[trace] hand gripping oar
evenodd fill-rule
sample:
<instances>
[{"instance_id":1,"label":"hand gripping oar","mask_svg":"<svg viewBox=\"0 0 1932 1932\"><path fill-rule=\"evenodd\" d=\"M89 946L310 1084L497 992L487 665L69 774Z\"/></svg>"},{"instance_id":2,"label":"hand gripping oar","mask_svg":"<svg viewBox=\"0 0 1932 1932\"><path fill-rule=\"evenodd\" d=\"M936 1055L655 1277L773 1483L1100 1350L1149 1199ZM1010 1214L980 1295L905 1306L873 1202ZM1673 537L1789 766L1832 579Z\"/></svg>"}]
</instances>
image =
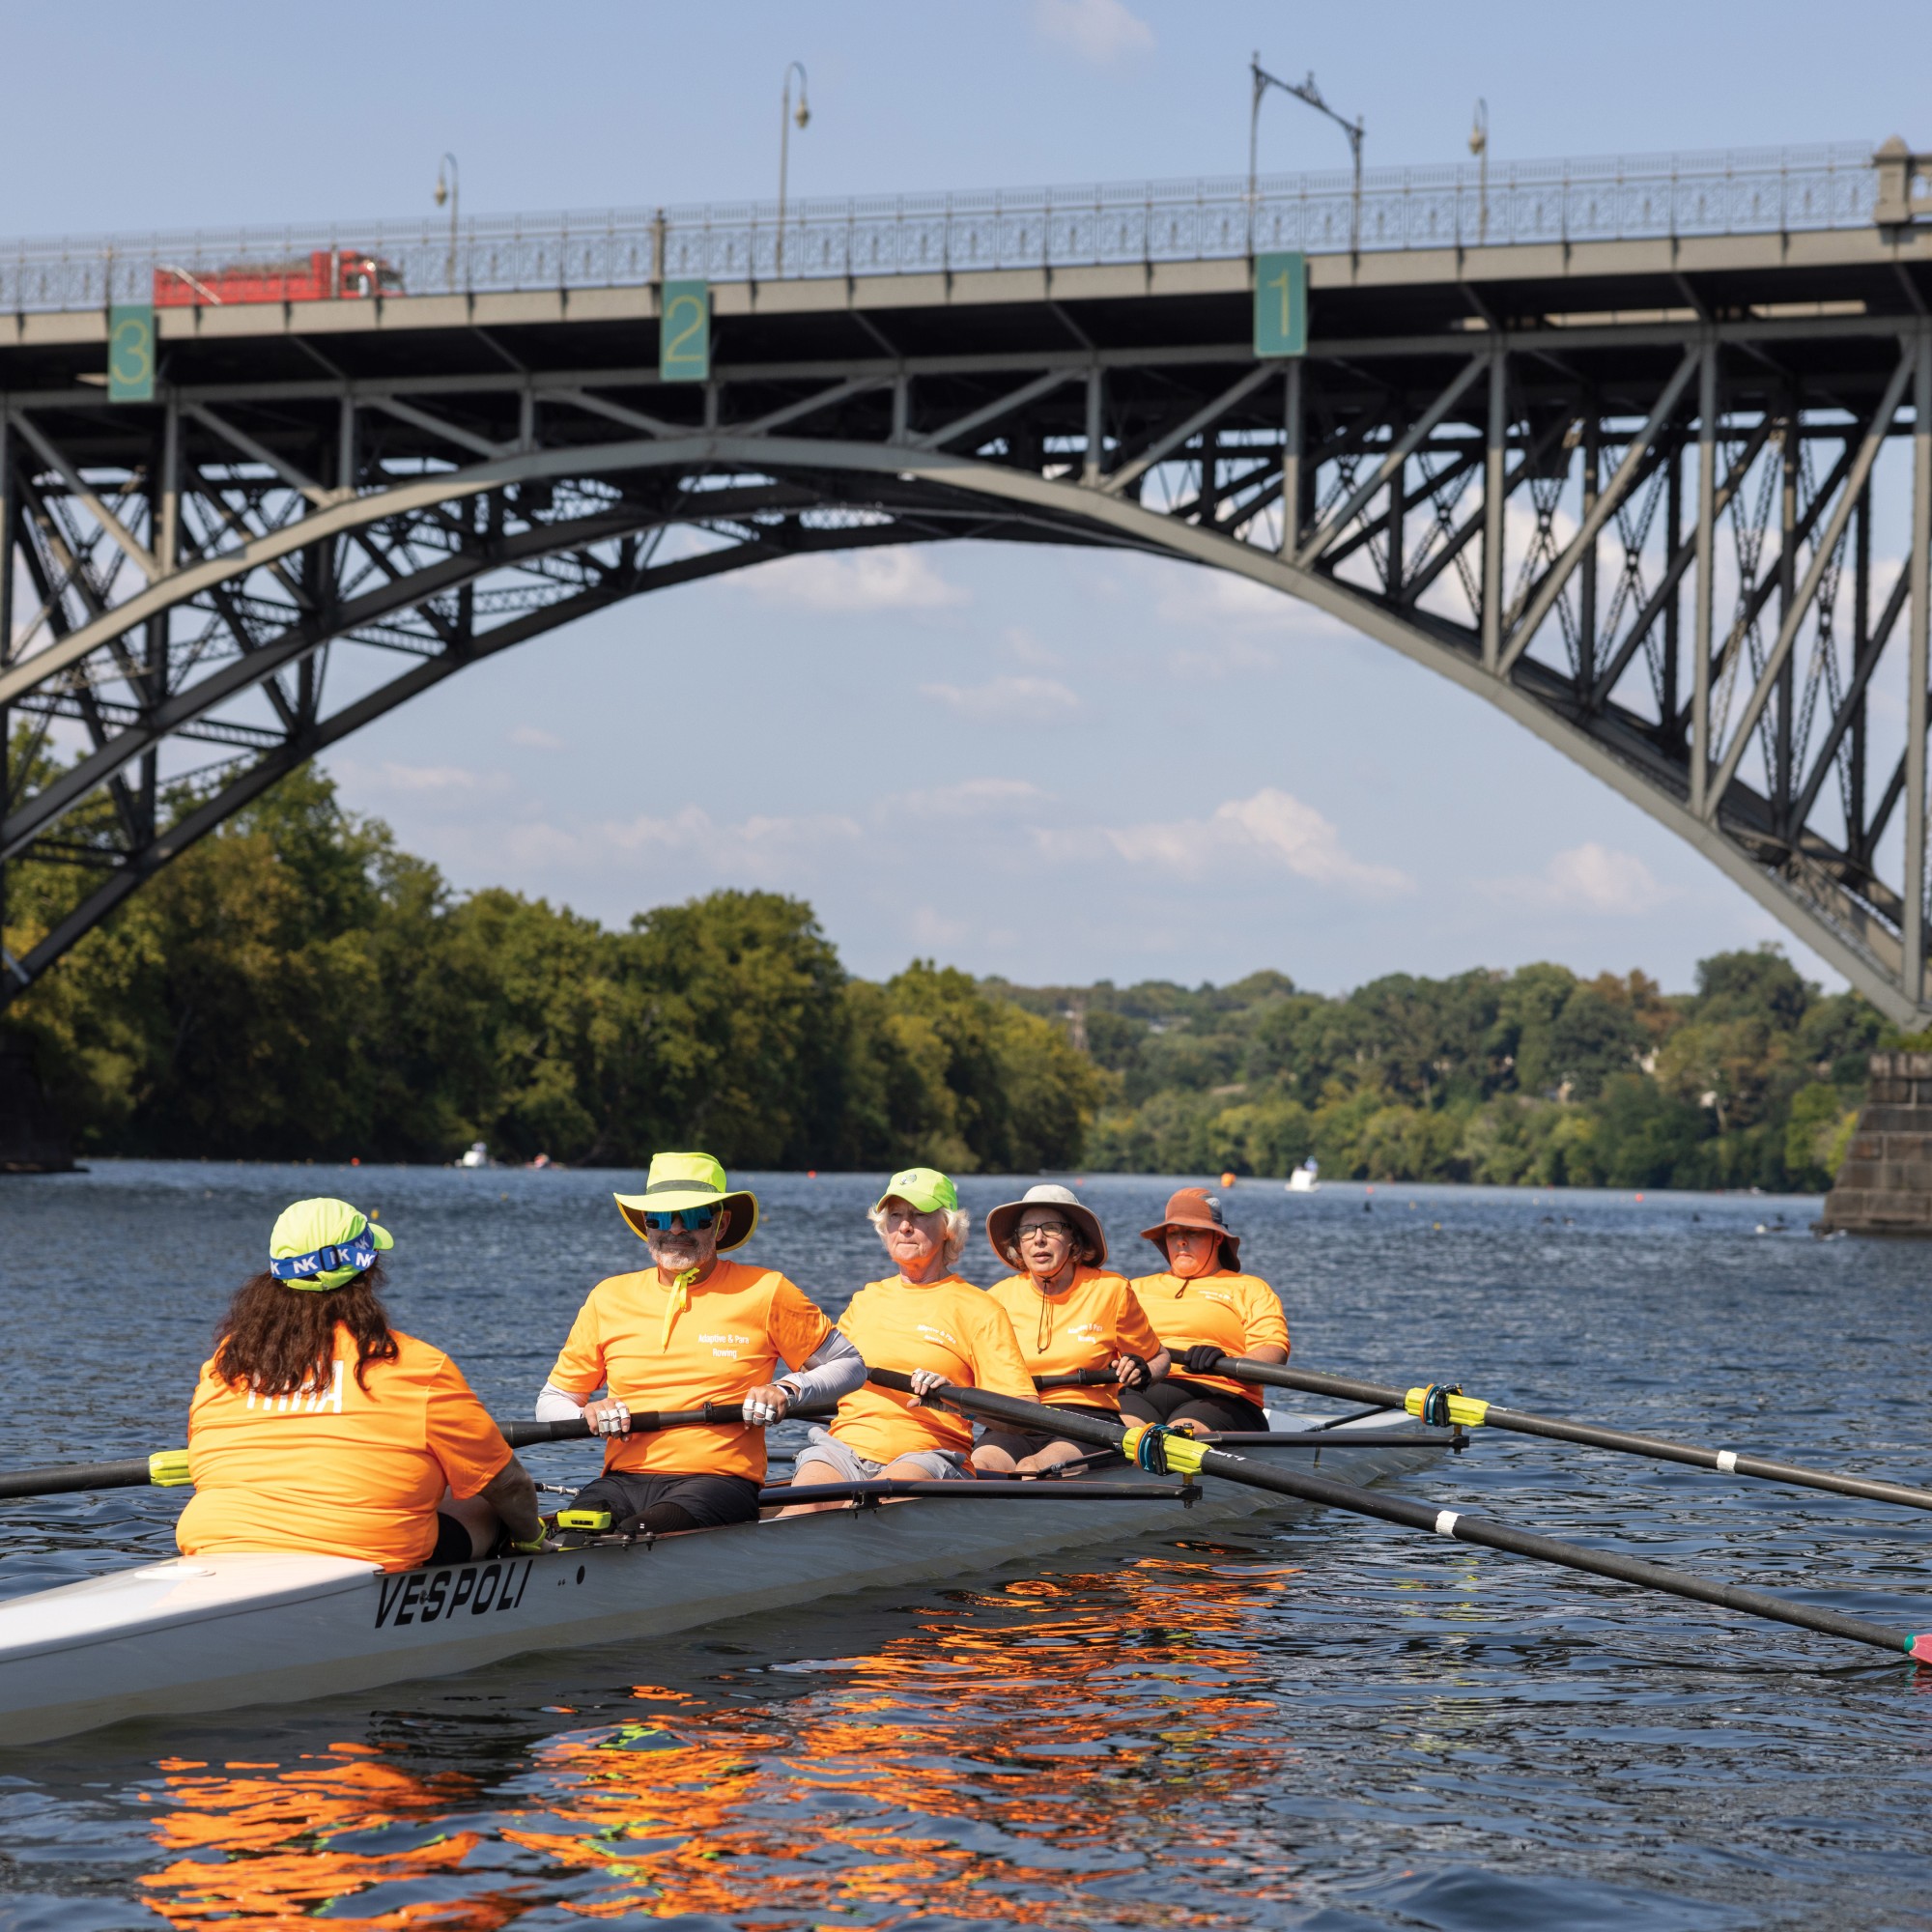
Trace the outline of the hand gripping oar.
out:
<instances>
[{"instance_id":1,"label":"hand gripping oar","mask_svg":"<svg viewBox=\"0 0 1932 1932\"><path fill-rule=\"evenodd\" d=\"M1464 1396L1459 1386L1440 1384L1403 1389L1223 1355L1215 1371L1236 1378L1402 1409L1430 1421L1495 1429L1646 1457L1721 1472L1932 1511L1932 1489L1845 1475L1720 1449L1710 1448L1516 1410Z\"/></svg>"},{"instance_id":2,"label":"hand gripping oar","mask_svg":"<svg viewBox=\"0 0 1932 1932\"><path fill-rule=\"evenodd\" d=\"M1034 1429L1050 1426L1059 1436L1113 1446L1151 1473L1204 1474L1398 1524L1847 1639L1932 1662L1932 1633L1907 1633L1833 1611L1801 1605L1754 1588L1715 1583L1686 1572L1514 1528L1494 1520L1442 1509L1306 1472L1279 1470L1156 1425L1120 1426L1091 1412L1046 1407L975 1389L940 1384L925 1396L974 1415ZM876 1384L909 1394L910 1378L899 1372L873 1369L868 1378Z\"/></svg>"},{"instance_id":3,"label":"hand gripping oar","mask_svg":"<svg viewBox=\"0 0 1932 1932\"><path fill-rule=\"evenodd\" d=\"M148 1457L124 1461L46 1466L0 1473L0 1499L28 1497L132 1487L183 1487L190 1485L187 1449L161 1450ZM688 1410L657 1411L632 1410L631 1433L638 1434L681 1427L745 1425L741 1404L718 1403ZM588 1423L580 1417L554 1421L497 1421L497 1426L512 1449L552 1442L582 1439L595 1435ZM827 1419L836 1413L836 1405L814 1404L788 1409L785 1419Z\"/></svg>"}]
</instances>

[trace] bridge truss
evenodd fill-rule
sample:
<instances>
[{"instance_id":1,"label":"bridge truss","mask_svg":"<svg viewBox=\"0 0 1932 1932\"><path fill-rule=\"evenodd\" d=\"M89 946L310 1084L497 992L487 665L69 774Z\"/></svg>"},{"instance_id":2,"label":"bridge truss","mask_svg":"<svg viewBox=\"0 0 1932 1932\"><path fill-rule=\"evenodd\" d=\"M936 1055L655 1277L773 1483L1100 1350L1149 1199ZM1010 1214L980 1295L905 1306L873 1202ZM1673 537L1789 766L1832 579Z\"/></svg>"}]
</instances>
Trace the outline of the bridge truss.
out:
<instances>
[{"instance_id":1,"label":"bridge truss","mask_svg":"<svg viewBox=\"0 0 1932 1932\"><path fill-rule=\"evenodd\" d=\"M812 551L970 538L1102 546L1233 572L1319 608L1488 700L1686 838L1900 1023L1926 1022L1928 629L1932 558L1932 335L1921 270L1867 275L1858 300L1814 271L1796 301L1729 300L1719 277L1669 270L1670 306L1589 309L1463 262L1428 298L1316 288L1317 333L1305 359L1258 362L1247 345L1245 264L1161 300L1029 289L988 299L951 333L845 302L836 329L776 314L720 327L711 383L661 384L652 332L483 328L470 312L410 349L280 335L269 374L217 342L183 346L151 407L115 405L72 369L12 371L0 418L0 895L22 864L76 868L72 910L0 961L0 1001L30 985L142 884L294 768L464 668L627 598Z\"/></svg>"}]
</instances>

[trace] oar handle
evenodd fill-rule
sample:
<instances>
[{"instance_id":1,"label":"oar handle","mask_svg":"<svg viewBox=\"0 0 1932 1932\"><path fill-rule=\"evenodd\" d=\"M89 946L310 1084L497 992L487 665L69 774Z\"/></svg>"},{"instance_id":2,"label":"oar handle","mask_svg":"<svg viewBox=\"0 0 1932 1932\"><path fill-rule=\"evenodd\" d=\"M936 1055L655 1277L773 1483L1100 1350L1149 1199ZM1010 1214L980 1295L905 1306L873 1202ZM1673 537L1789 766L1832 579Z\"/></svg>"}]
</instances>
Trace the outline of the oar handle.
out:
<instances>
[{"instance_id":1,"label":"oar handle","mask_svg":"<svg viewBox=\"0 0 1932 1932\"><path fill-rule=\"evenodd\" d=\"M1110 1370L1087 1368L1077 1370L1052 1373L1032 1378L1036 1388L1042 1389L1080 1386L1118 1386L1118 1378Z\"/></svg>"},{"instance_id":2,"label":"oar handle","mask_svg":"<svg viewBox=\"0 0 1932 1932\"><path fill-rule=\"evenodd\" d=\"M741 1402L709 1403L692 1409L664 1411L631 1410L629 1433L635 1435L686 1427L746 1425ZM512 1449L559 1441L581 1440L597 1434L582 1416L549 1421L497 1421L498 1430ZM786 1419L824 1419L837 1412L832 1405L810 1404L788 1410Z\"/></svg>"}]
</instances>

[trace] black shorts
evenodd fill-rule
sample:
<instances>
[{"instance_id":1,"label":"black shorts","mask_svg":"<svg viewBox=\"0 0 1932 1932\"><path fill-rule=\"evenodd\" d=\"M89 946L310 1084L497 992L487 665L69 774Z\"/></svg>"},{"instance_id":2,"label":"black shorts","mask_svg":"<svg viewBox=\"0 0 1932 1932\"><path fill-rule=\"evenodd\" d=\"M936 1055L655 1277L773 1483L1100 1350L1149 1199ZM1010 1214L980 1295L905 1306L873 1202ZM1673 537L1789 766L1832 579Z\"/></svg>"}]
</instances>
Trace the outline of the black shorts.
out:
<instances>
[{"instance_id":1,"label":"black shorts","mask_svg":"<svg viewBox=\"0 0 1932 1932\"><path fill-rule=\"evenodd\" d=\"M671 1505L683 1511L695 1527L709 1527L757 1520L759 1484L732 1475L669 1473L657 1475L610 1470L583 1487L565 1507L569 1509L609 1510L615 1529L658 1505Z\"/></svg>"},{"instance_id":2,"label":"black shorts","mask_svg":"<svg viewBox=\"0 0 1932 1932\"><path fill-rule=\"evenodd\" d=\"M1266 1417L1259 1406L1245 1399L1170 1378L1143 1388L1122 1391L1122 1412L1136 1421L1171 1424L1179 1421L1194 1421L1214 1432L1255 1432L1268 1429Z\"/></svg>"},{"instance_id":3,"label":"black shorts","mask_svg":"<svg viewBox=\"0 0 1932 1932\"><path fill-rule=\"evenodd\" d=\"M989 1446L1003 1451L1016 1463L1037 1454L1053 1443L1071 1439L1048 1431L1038 1431L992 1425L985 1428L979 1439L979 1445Z\"/></svg>"},{"instance_id":4,"label":"black shorts","mask_svg":"<svg viewBox=\"0 0 1932 1932\"><path fill-rule=\"evenodd\" d=\"M476 1561L469 1528L457 1519L441 1512L437 1513L437 1538L434 1548L424 1561L428 1566L444 1566Z\"/></svg>"}]
</instances>

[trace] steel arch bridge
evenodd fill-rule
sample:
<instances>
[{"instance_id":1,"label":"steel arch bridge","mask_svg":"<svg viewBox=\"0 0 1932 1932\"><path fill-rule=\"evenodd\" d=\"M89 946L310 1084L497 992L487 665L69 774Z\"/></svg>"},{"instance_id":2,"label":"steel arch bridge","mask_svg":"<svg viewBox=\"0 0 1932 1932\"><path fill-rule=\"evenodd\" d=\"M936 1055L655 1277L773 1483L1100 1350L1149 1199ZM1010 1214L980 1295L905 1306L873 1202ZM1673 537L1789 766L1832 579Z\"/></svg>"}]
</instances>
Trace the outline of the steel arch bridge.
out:
<instances>
[{"instance_id":1,"label":"steel arch bridge","mask_svg":"<svg viewBox=\"0 0 1932 1932\"><path fill-rule=\"evenodd\" d=\"M0 1003L31 984L146 880L299 764L466 667L629 597L810 552L974 537L1114 548L1231 571L1309 603L1486 699L1688 839L1897 1021L1927 1021L1926 748L1932 573L1932 226L1912 191L1921 162L1889 147L1876 164L1836 153L1499 176L1477 205L1468 174L1369 178L1361 250L1335 249L1336 185L1268 182L1254 201L1224 185L957 206L808 204L788 214L782 250L766 211L703 211L503 236L353 231L357 247L442 293L213 301L219 262L344 238L161 238L0 256L0 888L22 862L79 867L87 882L71 914L0 960ZM159 308L160 379L151 403L111 402L102 381L108 300L142 299L167 276L211 297ZM1277 244L1309 248L1313 332L1305 357L1258 360L1251 342L1254 252ZM711 378L667 384L657 366L666 276L711 278Z\"/></svg>"}]
</instances>

